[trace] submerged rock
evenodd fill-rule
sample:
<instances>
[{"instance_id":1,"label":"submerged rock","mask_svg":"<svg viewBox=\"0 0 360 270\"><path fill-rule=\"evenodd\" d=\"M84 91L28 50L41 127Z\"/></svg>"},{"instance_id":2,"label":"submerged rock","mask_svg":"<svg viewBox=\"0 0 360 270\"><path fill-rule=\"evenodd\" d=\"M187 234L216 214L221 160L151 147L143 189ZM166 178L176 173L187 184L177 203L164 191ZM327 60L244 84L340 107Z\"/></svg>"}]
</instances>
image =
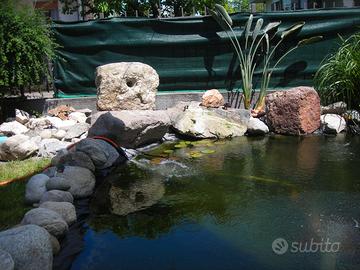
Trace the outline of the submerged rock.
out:
<instances>
[{"instance_id":1,"label":"submerged rock","mask_svg":"<svg viewBox=\"0 0 360 270\"><path fill-rule=\"evenodd\" d=\"M119 146L127 148L134 148L160 141L162 137L166 134L170 125L170 119L166 111L157 110L159 111L124 110L124 111L101 112L94 115L92 119L93 123L89 131L89 136L105 136L115 141Z\"/></svg>"},{"instance_id":2,"label":"submerged rock","mask_svg":"<svg viewBox=\"0 0 360 270\"><path fill-rule=\"evenodd\" d=\"M207 138L228 138L240 136L243 136L246 131L250 115L249 111L240 109L232 109L230 108L226 110L222 109L210 109L200 106L197 102L193 102L185 108L184 111L179 113L179 114L174 122L173 126L176 132L190 137L202 139Z\"/></svg>"},{"instance_id":3,"label":"submerged rock","mask_svg":"<svg viewBox=\"0 0 360 270\"><path fill-rule=\"evenodd\" d=\"M0 144L0 160L8 161L15 160L22 160L27 158L33 155L37 152L39 148L37 144L27 136L22 134L21 134L10 137L5 142Z\"/></svg>"},{"instance_id":4,"label":"submerged rock","mask_svg":"<svg viewBox=\"0 0 360 270\"><path fill-rule=\"evenodd\" d=\"M20 224L25 225L32 224L37 225L47 230L51 234L56 237L60 237L64 235L68 229L68 225L61 216L61 215L49 209L43 208L36 208L29 211L25 214Z\"/></svg>"},{"instance_id":5,"label":"submerged rock","mask_svg":"<svg viewBox=\"0 0 360 270\"><path fill-rule=\"evenodd\" d=\"M329 134L337 134L343 131L346 127L346 123L345 119L341 116L336 114L325 114L321 116L321 124L323 132Z\"/></svg>"},{"instance_id":6,"label":"submerged rock","mask_svg":"<svg viewBox=\"0 0 360 270\"><path fill-rule=\"evenodd\" d=\"M320 127L320 99L316 91L310 87L305 87L298 87L285 91L280 91L269 94L266 97L266 112L267 122L270 129L277 133L283 134L294 135L308 134L313 132Z\"/></svg>"},{"instance_id":7,"label":"submerged rock","mask_svg":"<svg viewBox=\"0 0 360 270\"><path fill-rule=\"evenodd\" d=\"M201 105L210 108L218 108L224 105L224 98L220 92L216 89L212 89L205 92L202 97L202 101Z\"/></svg>"},{"instance_id":8,"label":"submerged rock","mask_svg":"<svg viewBox=\"0 0 360 270\"><path fill-rule=\"evenodd\" d=\"M26 203L31 204L39 202L43 194L47 191L46 186L47 181L48 183L49 178L47 175L43 174L38 174L33 176L28 180L28 181L26 185L25 194L25 199Z\"/></svg>"},{"instance_id":9,"label":"submerged rock","mask_svg":"<svg viewBox=\"0 0 360 270\"><path fill-rule=\"evenodd\" d=\"M250 117L248 124L247 130L247 134L250 135L264 135L269 132L269 128L268 127L264 122L257 118Z\"/></svg>"},{"instance_id":10,"label":"submerged rock","mask_svg":"<svg viewBox=\"0 0 360 270\"><path fill-rule=\"evenodd\" d=\"M35 225L26 225L0 232L0 247L11 255L15 263L15 269L20 270L52 270L53 255L49 232L44 229Z\"/></svg>"},{"instance_id":11,"label":"submerged rock","mask_svg":"<svg viewBox=\"0 0 360 270\"><path fill-rule=\"evenodd\" d=\"M107 64L97 67L95 83L97 87L97 108L102 111L127 110L147 110L155 109L155 99L159 82L159 77L156 71L151 66L137 62L122 62L118 63Z\"/></svg>"}]
</instances>

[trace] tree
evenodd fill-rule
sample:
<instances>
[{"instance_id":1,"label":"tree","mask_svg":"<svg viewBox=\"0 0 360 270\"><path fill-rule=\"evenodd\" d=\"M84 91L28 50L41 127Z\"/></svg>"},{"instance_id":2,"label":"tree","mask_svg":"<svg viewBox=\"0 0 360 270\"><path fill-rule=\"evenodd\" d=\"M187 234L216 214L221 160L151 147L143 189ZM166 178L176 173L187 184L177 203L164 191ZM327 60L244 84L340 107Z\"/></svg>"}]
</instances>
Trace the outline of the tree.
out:
<instances>
[{"instance_id":1,"label":"tree","mask_svg":"<svg viewBox=\"0 0 360 270\"><path fill-rule=\"evenodd\" d=\"M48 66L48 61L56 56L54 51L57 46L52 38L50 27L42 13L35 11L31 7L19 4L17 1L5 0L1 0L0 11L0 93L9 92L13 94L20 94L24 95L24 90L32 86L39 85L45 77L51 78Z\"/></svg>"}]
</instances>

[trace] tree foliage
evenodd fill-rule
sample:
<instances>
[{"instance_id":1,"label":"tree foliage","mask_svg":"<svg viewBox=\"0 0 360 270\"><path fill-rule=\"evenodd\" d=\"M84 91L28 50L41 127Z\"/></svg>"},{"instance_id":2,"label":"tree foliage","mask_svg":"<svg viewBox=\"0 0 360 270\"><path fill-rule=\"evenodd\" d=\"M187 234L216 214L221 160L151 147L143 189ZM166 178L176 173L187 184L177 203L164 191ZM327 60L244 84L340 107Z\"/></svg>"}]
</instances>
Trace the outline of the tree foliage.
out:
<instances>
[{"instance_id":1,"label":"tree foliage","mask_svg":"<svg viewBox=\"0 0 360 270\"><path fill-rule=\"evenodd\" d=\"M13 1L7 0L1 0L0 11L0 93L9 92L14 94L23 93L25 88L40 84L45 76L49 76L48 60L55 56L54 52L56 45L51 36L51 31L43 15L29 7L20 5Z\"/></svg>"}]
</instances>

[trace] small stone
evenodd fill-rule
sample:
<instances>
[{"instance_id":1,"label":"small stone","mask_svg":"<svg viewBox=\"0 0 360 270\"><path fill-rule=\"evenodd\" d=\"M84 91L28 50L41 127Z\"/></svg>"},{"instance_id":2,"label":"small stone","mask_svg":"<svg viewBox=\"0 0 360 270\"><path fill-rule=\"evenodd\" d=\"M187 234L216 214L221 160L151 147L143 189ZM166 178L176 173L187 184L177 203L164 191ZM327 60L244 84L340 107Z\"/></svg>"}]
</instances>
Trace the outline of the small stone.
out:
<instances>
[{"instance_id":1,"label":"small stone","mask_svg":"<svg viewBox=\"0 0 360 270\"><path fill-rule=\"evenodd\" d=\"M39 202L42 196L46 191L46 184L49 179L48 175L42 174L38 174L33 176L28 180L28 181L26 185L25 192L25 199L26 203L31 204Z\"/></svg>"},{"instance_id":2,"label":"small stone","mask_svg":"<svg viewBox=\"0 0 360 270\"><path fill-rule=\"evenodd\" d=\"M63 120L61 124L58 128L58 129L62 129L66 131L67 131L71 128L75 126L77 124L76 121L72 120Z\"/></svg>"},{"instance_id":3,"label":"small stone","mask_svg":"<svg viewBox=\"0 0 360 270\"><path fill-rule=\"evenodd\" d=\"M50 201L53 202L66 202L73 203L74 201L74 199L71 193L67 191L57 190L49 190L51 191L46 191L42 196L40 200L40 204ZM66 183L69 184L69 182Z\"/></svg>"},{"instance_id":4,"label":"small stone","mask_svg":"<svg viewBox=\"0 0 360 270\"><path fill-rule=\"evenodd\" d=\"M62 216L62 217L67 223L69 225L73 224L76 220L76 211L74 205L68 202L56 202L48 201L43 203L38 207L49 209L56 212Z\"/></svg>"},{"instance_id":5,"label":"small stone","mask_svg":"<svg viewBox=\"0 0 360 270\"><path fill-rule=\"evenodd\" d=\"M50 139L52 136L52 130L48 129L45 129L41 131L40 134L39 134L42 139Z\"/></svg>"},{"instance_id":6,"label":"small stone","mask_svg":"<svg viewBox=\"0 0 360 270\"><path fill-rule=\"evenodd\" d=\"M60 130L62 129L58 130L53 134L53 137L59 140L62 140L66 135L66 131L64 130Z\"/></svg>"},{"instance_id":7,"label":"small stone","mask_svg":"<svg viewBox=\"0 0 360 270\"><path fill-rule=\"evenodd\" d=\"M29 121L30 117L30 115L26 112L22 110L16 109L15 110L16 121L24 125Z\"/></svg>"},{"instance_id":8,"label":"small stone","mask_svg":"<svg viewBox=\"0 0 360 270\"><path fill-rule=\"evenodd\" d=\"M269 132L269 128L267 126L264 122L257 118L250 117L248 124L247 130L247 134L250 135L264 135Z\"/></svg>"},{"instance_id":9,"label":"small stone","mask_svg":"<svg viewBox=\"0 0 360 270\"><path fill-rule=\"evenodd\" d=\"M338 114L340 115L346 112L347 108L347 104L345 102L339 101L341 102L338 102L331 104L327 106L321 106L321 114Z\"/></svg>"},{"instance_id":10,"label":"small stone","mask_svg":"<svg viewBox=\"0 0 360 270\"><path fill-rule=\"evenodd\" d=\"M87 118L87 117L84 113L78 111L70 113L69 118L71 120L73 120L79 123L85 123Z\"/></svg>"},{"instance_id":11,"label":"small stone","mask_svg":"<svg viewBox=\"0 0 360 270\"><path fill-rule=\"evenodd\" d=\"M60 105L48 111L48 114L54 116L58 117L63 120L68 119L68 115L72 112L76 111L75 110L73 107L66 105Z\"/></svg>"},{"instance_id":12,"label":"small stone","mask_svg":"<svg viewBox=\"0 0 360 270\"><path fill-rule=\"evenodd\" d=\"M85 114L87 118L88 117L91 115L92 112L93 111L87 108L83 109L77 110L77 112L80 112Z\"/></svg>"},{"instance_id":13,"label":"small stone","mask_svg":"<svg viewBox=\"0 0 360 270\"><path fill-rule=\"evenodd\" d=\"M3 270L13 270L15 266L14 260L13 260L11 255L7 252L1 249L0 250L0 269Z\"/></svg>"},{"instance_id":14,"label":"small stone","mask_svg":"<svg viewBox=\"0 0 360 270\"><path fill-rule=\"evenodd\" d=\"M49 233L58 238L64 235L68 229L68 225L67 224L61 216L57 213L51 210L44 208L36 208L31 210L30 210L25 214L23 219L21 222L22 225L32 224L37 225L46 229Z\"/></svg>"},{"instance_id":15,"label":"small stone","mask_svg":"<svg viewBox=\"0 0 360 270\"><path fill-rule=\"evenodd\" d=\"M15 263L16 270L52 270L53 255L49 232L48 233L45 229L35 225L24 225L26 226L21 226L0 232L0 247L11 255Z\"/></svg>"},{"instance_id":16,"label":"small stone","mask_svg":"<svg viewBox=\"0 0 360 270\"><path fill-rule=\"evenodd\" d=\"M346 129L346 122L344 118L342 116L335 114L325 114L321 116L321 124L323 132L329 134L337 134Z\"/></svg>"},{"instance_id":17,"label":"small stone","mask_svg":"<svg viewBox=\"0 0 360 270\"><path fill-rule=\"evenodd\" d=\"M31 118L26 125L29 129L33 130L38 129L36 130L46 129L51 127L51 123L47 118L41 117L43 118Z\"/></svg>"},{"instance_id":18,"label":"small stone","mask_svg":"<svg viewBox=\"0 0 360 270\"><path fill-rule=\"evenodd\" d=\"M56 155L58 151L68 148L67 147L72 143L60 141L54 138L50 138L52 139L45 139L41 141L39 148L39 156L44 157L52 157Z\"/></svg>"},{"instance_id":19,"label":"small stone","mask_svg":"<svg viewBox=\"0 0 360 270\"><path fill-rule=\"evenodd\" d=\"M201 105L210 108L218 108L224 105L224 98L220 92L216 89L212 89L205 92L202 97L202 101Z\"/></svg>"},{"instance_id":20,"label":"small stone","mask_svg":"<svg viewBox=\"0 0 360 270\"><path fill-rule=\"evenodd\" d=\"M52 177L47 181L46 186L47 191L54 190L59 190L66 191L70 189L70 185L68 184L64 178L58 177Z\"/></svg>"},{"instance_id":21,"label":"small stone","mask_svg":"<svg viewBox=\"0 0 360 270\"><path fill-rule=\"evenodd\" d=\"M61 247L59 241L58 242L57 238L50 234L50 240L52 248L53 255L57 255L60 251Z\"/></svg>"},{"instance_id":22,"label":"small stone","mask_svg":"<svg viewBox=\"0 0 360 270\"><path fill-rule=\"evenodd\" d=\"M1 124L0 127L0 134L4 135L9 136L17 135L25 133L28 131L28 128L22 124L16 121L11 121L13 122L6 122Z\"/></svg>"},{"instance_id":23,"label":"small stone","mask_svg":"<svg viewBox=\"0 0 360 270\"><path fill-rule=\"evenodd\" d=\"M52 159L52 165L54 166L65 165L70 166L74 166L86 168L92 171L93 172L95 171L95 167L93 162L91 159L86 153L78 151L63 151L59 153Z\"/></svg>"},{"instance_id":24,"label":"small stone","mask_svg":"<svg viewBox=\"0 0 360 270\"><path fill-rule=\"evenodd\" d=\"M83 134L87 132L90 126L89 124L85 123L79 123L74 126L68 129L67 133L65 137L65 140L71 140L71 139L80 137Z\"/></svg>"}]
</instances>

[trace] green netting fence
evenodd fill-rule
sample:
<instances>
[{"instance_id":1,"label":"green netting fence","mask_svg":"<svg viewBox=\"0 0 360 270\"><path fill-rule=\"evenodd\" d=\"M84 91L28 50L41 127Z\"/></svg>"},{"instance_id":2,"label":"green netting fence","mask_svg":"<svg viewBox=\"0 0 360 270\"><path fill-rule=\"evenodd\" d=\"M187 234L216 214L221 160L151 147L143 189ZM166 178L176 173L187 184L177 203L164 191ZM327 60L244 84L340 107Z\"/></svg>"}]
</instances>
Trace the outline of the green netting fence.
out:
<instances>
[{"instance_id":1,"label":"green netting fence","mask_svg":"<svg viewBox=\"0 0 360 270\"><path fill-rule=\"evenodd\" d=\"M96 95L95 78L95 70L97 66L115 62L141 62L151 65L158 72L160 79L159 91L204 90L213 88L224 89L236 89L241 86L238 66L233 49L226 35L210 16L204 17L188 17L165 19L131 18L115 18L72 23L58 22L53 23L55 38L61 47L58 51L58 57L54 64L54 76L57 96L61 97L82 96ZM313 77L321 62L327 54L335 50L339 45L339 35L345 37L359 30L360 22L360 8L350 9L310 10L302 11L261 13L255 14L255 19L262 17L265 23L282 20L281 28L285 28L299 21L306 21L305 25L301 31L286 41L279 49L276 57L280 57L290 46L294 46L301 39L317 35L323 35L323 40L300 48L292 53L278 66L274 72L270 88L285 88L301 85L312 85ZM240 36L249 15L248 13L237 13L232 15L235 26L236 33ZM255 73L255 89L260 83L261 68Z\"/></svg>"}]
</instances>

